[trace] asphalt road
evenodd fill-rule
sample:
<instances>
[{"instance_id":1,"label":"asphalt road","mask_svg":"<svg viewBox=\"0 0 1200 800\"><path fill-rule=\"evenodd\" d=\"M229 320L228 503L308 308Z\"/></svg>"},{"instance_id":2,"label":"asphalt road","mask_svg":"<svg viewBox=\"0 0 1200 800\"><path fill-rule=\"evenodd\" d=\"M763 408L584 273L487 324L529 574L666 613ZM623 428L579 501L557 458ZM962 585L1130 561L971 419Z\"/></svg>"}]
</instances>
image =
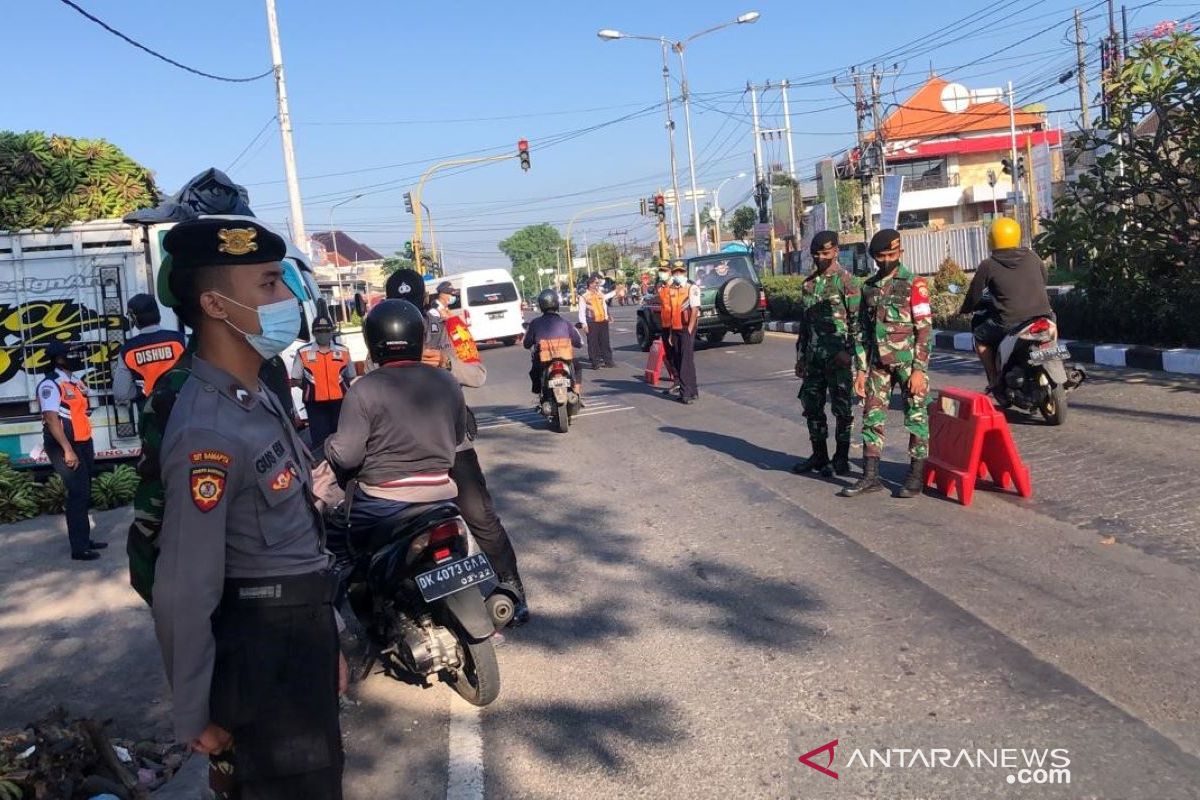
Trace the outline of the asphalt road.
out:
<instances>
[{"instance_id":1,"label":"asphalt road","mask_svg":"<svg viewBox=\"0 0 1200 800\"><path fill-rule=\"evenodd\" d=\"M660 397L640 380L645 358L633 344L631 309L621 309L613 332L620 368L586 373L588 409L566 436L552 433L530 409L526 353L518 348L485 350L489 384L468 397L481 419L480 455L519 553L534 612L532 624L509 634L500 655L504 684L500 699L480 714L482 795L490 798L677 797L1049 797L1184 798L1200 796L1200 666L1197 481L1183 470L1198 458L1196 437L1185 434L1200 421L1198 385L1157 376L1097 376L1079 392L1066 428L1014 423L1014 436L1034 475L1035 497L1028 501L983 490L969 509L933 496L902 502L882 493L853 501L835 497L840 481L795 477L786 470L807 446L791 369L793 338L773 335L757 347L731 343L697 353L703 401L686 407ZM403 704L398 718L367 702L372 723L392 721L396 757L386 768L410 797L446 797L445 772L462 773L461 721L474 718L440 688L395 687L373 676L363 688ZM854 751L872 748L1067 748L1070 784L1024 786L1004 768L846 766ZM978 386L977 367L957 356L938 355L933 385ZM836 738L836 781L797 760ZM888 441L886 478L902 477L904 435ZM371 783L351 786L351 796L371 797L385 786L376 766ZM478 797L473 785L452 781L451 797Z\"/></svg>"},{"instance_id":2,"label":"asphalt road","mask_svg":"<svg viewBox=\"0 0 1200 800\"><path fill-rule=\"evenodd\" d=\"M1072 417L1060 430L1014 420L1014 437L1033 473L1034 499L981 490L969 509L931 495L905 502L881 493L849 501L835 496L842 481L795 477L787 470L808 448L791 372L793 337L771 336L757 347L731 343L697 353L702 401L689 407L664 399L640 380L645 358L633 343L631 309L618 309L614 335L619 368L585 373L588 407L566 435L554 434L532 410L527 355L521 348L485 348L488 384L467 394L479 418L481 460L519 554L535 617L500 648L501 698L480 713L457 700L446 686L417 687L377 673L355 688L345 715L349 798L992 798L1200 798L1200 524L1200 484L1187 468L1199 462L1200 383L1129 373L1098 374L1073 397ZM17 587L41 574L32 559L0 567L0 679L4 719L28 719L39 704L67 690L79 714L113 682L133 694L163 691L144 608L131 598L116 617L79 599L70 609L46 600L83 586L64 565L39 578L34 595ZM959 356L937 355L933 386L981 384L977 367ZM893 483L903 476L905 436L894 411L884 473ZM112 603L126 589L115 559L85 590ZM1070 774L1022 773L1026 758L1056 747ZM833 779L798 759L836 739ZM73 641L51 671L17 667ZM138 685L111 677L120 664L137 665ZM118 624L129 635L85 642ZM71 636L46 634L50 613ZM45 538L26 525L21 548ZM149 721L162 719L159 705L145 711ZM808 760L829 767L828 750Z\"/></svg>"}]
</instances>

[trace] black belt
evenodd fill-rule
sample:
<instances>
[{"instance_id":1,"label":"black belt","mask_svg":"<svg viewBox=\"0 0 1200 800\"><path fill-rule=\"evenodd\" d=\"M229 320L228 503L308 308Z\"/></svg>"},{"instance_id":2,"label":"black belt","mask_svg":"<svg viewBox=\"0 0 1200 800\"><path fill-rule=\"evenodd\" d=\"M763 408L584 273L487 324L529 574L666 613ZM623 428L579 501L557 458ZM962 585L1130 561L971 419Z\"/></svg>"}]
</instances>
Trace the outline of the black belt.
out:
<instances>
[{"instance_id":1,"label":"black belt","mask_svg":"<svg viewBox=\"0 0 1200 800\"><path fill-rule=\"evenodd\" d=\"M245 605L286 607L331 604L334 594L334 579L329 570L322 570L299 575L256 578L233 578L225 580L221 605Z\"/></svg>"}]
</instances>

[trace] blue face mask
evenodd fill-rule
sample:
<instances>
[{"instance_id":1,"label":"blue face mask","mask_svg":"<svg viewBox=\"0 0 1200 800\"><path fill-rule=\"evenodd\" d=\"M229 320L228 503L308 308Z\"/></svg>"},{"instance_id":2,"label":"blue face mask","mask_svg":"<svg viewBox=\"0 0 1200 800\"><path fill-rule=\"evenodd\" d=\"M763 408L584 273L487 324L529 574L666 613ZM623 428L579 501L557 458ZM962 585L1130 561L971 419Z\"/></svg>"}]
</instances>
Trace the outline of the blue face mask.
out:
<instances>
[{"instance_id":1,"label":"blue face mask","mask_svg":"<svg viewBox=\"0 0 1200 800\"><path fill-rule=\"evenodd\" d=\"M243 308L256 311L262 333L252 334L243 331L227 319L225 321L235 330L242 334L254 350L265 359L270 359L280 354L294 342L299 333L301 325L301 315L298 302L294 299L289 299L267 304L253 308L223 295L218 296Z\"/></svg>"},{"instance_id":2,"label":"blue face mask","mask_svg":"<svg viewBox=\"0 0 1200 800\"><path fill-rule=\"evenodd\" d=\"M672 278L675 284L681 286L685 284L686 280L686 276L682 274L677 275L673 275Z\"/></svg>"}]
</instances>

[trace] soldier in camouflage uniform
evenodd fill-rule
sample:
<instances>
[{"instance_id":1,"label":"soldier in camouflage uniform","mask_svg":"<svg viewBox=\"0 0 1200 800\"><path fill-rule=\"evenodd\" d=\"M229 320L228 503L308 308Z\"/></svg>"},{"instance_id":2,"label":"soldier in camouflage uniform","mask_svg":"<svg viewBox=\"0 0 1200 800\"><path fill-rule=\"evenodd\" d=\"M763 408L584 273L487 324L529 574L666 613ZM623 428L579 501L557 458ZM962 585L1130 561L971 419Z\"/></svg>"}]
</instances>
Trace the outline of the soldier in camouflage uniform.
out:
<instances>
[{"instance_id":1,"label":"soldier in camouflage uniform","mask_svg":"<svg viewBox=\"0 0 1200 800\"><path fill-rule=\"evenodd\" d=\"M810 246L815 265L814 272L803 282L800 303L803 313L797 345L796 374L804 380L799 395L807 421L813 452L809 458L796 464L792 471L798 475L818 470L825 477L850 474L849 451L852 425L853 353L859 337L860 288L857 280L838 263L838 238L835 232L821 231L815 235ZM828 427L825 408L827 393L836 424L836 451L831 463L827 448Z\"/></svg>"},{"instance_id":2,"label":"soldier in camouflage uniform","mask_svg":"<svg viewBox=\"0 0 1200 800\"><path fill-rule=\"evenodd\" d=\"M861 480L840 492L841 496L850 497L883 489L877 472L884 445L884 430L892 387L899 384L905 403L905 426L909 433L910 470L896 497L919 496L923 487L924 462L928 454L929 432L927 408L929 358L933 334L929 291L925 280L916 276L899 261L902 253L900 235L896 230L886 229L877 233L870 242L870 253L878 266L878 272L863 284L861 310L863 330L860 344L856 349L858 374L854 391L865 399L863 424L864 474Z\"/></svg>"}]
</instances>

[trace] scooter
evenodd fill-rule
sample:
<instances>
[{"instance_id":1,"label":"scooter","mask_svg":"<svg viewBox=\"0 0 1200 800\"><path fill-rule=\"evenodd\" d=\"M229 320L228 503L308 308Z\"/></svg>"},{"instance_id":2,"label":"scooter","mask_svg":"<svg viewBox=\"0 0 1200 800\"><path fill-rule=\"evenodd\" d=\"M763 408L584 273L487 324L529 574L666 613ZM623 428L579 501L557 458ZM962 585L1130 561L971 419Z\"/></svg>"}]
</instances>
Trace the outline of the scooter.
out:
<instances>
[{"instance_id":1,"label":"scooter","mask_svg":"<svg viewBox=\"0 0 1200 800\"><path fill-rule=\"evenodd\" d=\"M438 674L468 702L481 707L495 701L500 689L499 669L492 637L499 623L495 612L512 617L511 599L504 592L492 592L495 602L486 602L482 588L496 585L496 576L486 556L478 548L457 507L451 501L403 506L395 515L364 527L350 524L355 485L351 481L345 501L325 510L327 545L334 556L338 590L335 600L339 606L349 606L376 654L390 658L405 671L425 681Z\"/></svg>"},{"instance_id":2,"label":"scooter","mask_svg":"<svg viewBox=\"0 0 1200 800\"><path fill-rule=\"evenodd\" d=\"M1068 411L1067 395L1086 380L1086 371L1079 366L1064 364L1070 356L1069 350L1058 341L1056 321L1047 316L1038 316L1012 328L1005 336L996 350L997 384L993 389L993 394L1000 405L1005 408L1013 406L1027 413L1040 412L1048 425L1057 426L1065 422Z\"/></svg>"},{"instance_id":3,"label":"scooter","mask_svg":"<svg viewBox=\"0 0 1200 800\"><path fill-rule=\"evenodd\" d=\"M542 365L541 390L538 410L550 423L553 429L560 433L568 433L571 417L580 409L580 398L575 389L575 378L572 362L562 358L554 358Z\"/></svg>"}]
</instances>

